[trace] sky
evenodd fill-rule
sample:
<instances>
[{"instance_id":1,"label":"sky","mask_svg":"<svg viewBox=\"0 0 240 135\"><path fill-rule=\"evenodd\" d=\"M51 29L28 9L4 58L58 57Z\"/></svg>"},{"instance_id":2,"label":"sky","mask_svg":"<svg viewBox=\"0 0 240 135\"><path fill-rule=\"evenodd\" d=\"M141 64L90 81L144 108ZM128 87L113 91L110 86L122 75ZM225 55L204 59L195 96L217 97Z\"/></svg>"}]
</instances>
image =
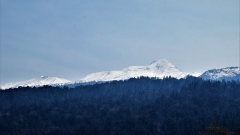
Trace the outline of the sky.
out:
<instances>
[{"instance_id":1,"label":"sky","mask_svg":"<svg viewBox=\"0 0 240 135\"><path fill-rule=\"evenodd\" d=\"M203 72L210 69L234 66L238 66L239 62L239 0L233 0L229 1L223 0L159 0L73 0L69 1L61 0L26 0L22 1L16 0L1 0L0 41L0 83L3 84L9 82L28 80L43 75L64 78L73 81L77 80L91 73L96 72L114 70L119 70L132 66L140 66L150 64L153 60L166 59L173 64L185 72Z\"/></svg>"}]
</instances>

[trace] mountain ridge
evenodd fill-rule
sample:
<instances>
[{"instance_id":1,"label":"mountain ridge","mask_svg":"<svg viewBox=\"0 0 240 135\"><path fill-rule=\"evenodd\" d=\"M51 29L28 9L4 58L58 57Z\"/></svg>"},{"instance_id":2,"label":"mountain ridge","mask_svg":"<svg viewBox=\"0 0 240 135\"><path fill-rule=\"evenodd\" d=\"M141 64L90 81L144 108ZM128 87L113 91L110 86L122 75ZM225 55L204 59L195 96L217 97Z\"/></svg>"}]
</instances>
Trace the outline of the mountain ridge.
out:
<instances>
[{"instance_id":1,"label":"mountain ridge","mask_svg":"<svg viewBox=\"0 0 240 135\"><path fill-rule=\"evenodd\" d=\"M224 67L226 68L215 69L211 69L204 72L200 77L206 80L230 80L228 81L235 80L240 80L240 71L239 67Z\"/></svg>"},{"instance_id":2,"label":"mountain ridge","mask_svg":"<svg viewBox=\"0 0 240 135\"><path fill-rule=\"evenodd\" d=\"M70 83L70 81L62 78L47 76L39 76L39 77L24 81L22 81L11 83L7 83L0 86L0 89L7 89L11 88L26 87L38 87L46 85L57 86L66 85L64 84Z\"/></svg>"},{"instance_id":3,"label":"mountain ridge","mask_svg":"<svg viewBox=\"0 0 240 135\"><path fill-rule=\"evenodd\" d=\"M179 79L184 78L188 76L200 77L206 80L240 80L240 71L238 67L229 67L218 69L213 69L205 71L203 74L196 72L189 73L181 71L181 70L171 63L165 59L159 59L161 60L156 60L151 62L149 65L143 66L132 66L125 68L121 70L117 70L98 72L92 73L76 81L72 81L72 82L66 79L55 77L46 76L42 76L35 78L29 80L11 83L7 83L0 86L0 89L5 89L23 87L28 87L26 86L33 87L38 87L46 85L55 86L62 86L75 87L79 85L85 85L105 82L117 80L126 80L131 78L135 78L143 76L146 77L153 77L161 79L165 77L170 76Z\"/></svg>"},{"instance_id":4,"label":"mountain ridge","mask_svg":"<svg viewBox=\"0 0 240 135\"><path fill-rule=\"evenodd\" d=\"M190 73L182 72L182 71L165 59L160 59L162 60L157 60L150 63L150 65L144 66L131 66L127 68L125 68L121 70L106 71L100 72L92 73L80 79L77 83L95 82L104 81L124 80L131 78L134 78L142 76L149 77L155 77L160 79L165 77L167 76L171 76L178 79L186 77L188 75L193 75ZM197 74L193 74L194 76L199 75Z\"/></svg>"}]
</instances>

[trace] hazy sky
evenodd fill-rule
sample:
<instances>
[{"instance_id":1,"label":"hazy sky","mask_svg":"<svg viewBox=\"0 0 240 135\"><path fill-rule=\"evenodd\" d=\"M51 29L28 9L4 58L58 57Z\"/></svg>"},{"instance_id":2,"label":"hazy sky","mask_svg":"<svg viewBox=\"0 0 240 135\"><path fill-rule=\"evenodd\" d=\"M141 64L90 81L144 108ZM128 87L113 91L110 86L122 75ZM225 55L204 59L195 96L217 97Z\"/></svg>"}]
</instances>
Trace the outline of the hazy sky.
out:
<instances>
[{"instance_id":1,"label":"hazy sky","mask_svg":"<svg viewBox=\"0 0 240 135\"><path fill-rule=\"evenodd\" d=\"M77 80L92 72L111 70L118 70L135 65L148 65L154 60L165 58L183 71L188 72L203 72L209 69L233 66L238 66L239 60L239 0L163 0L73 0L69 1L63 0L1 0L1 22L0 26L1 34L0 38L1 46L0 50L1 60L0 83L2 83L26 80L44 75L60 77L71 80Z\"/></svg>"}]
</instances>

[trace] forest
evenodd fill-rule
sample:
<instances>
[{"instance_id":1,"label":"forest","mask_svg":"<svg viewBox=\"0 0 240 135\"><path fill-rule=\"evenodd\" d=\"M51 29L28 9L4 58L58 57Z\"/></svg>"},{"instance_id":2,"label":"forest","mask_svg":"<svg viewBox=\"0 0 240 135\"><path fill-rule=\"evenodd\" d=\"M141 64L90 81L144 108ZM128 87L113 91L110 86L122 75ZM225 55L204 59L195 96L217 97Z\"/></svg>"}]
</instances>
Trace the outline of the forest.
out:
<instances>
[{"instance_id":1,"label":"forest","mask_svg":"<svg viewBox=\"0 0 240 135\"><path fill-rule=\"evenodd\" d=\"M187 78L181 79L166 77L162 79L142 77L121 81L115 81L91 85L79 86L74 88L64 87L53 87L49 86L39 87L22 87L5 90L0 90L0 135L202 135L213 135L217 134L222 135L240 135L240 81L214 81L188 76Z\"/></svg>"}]
</instances>

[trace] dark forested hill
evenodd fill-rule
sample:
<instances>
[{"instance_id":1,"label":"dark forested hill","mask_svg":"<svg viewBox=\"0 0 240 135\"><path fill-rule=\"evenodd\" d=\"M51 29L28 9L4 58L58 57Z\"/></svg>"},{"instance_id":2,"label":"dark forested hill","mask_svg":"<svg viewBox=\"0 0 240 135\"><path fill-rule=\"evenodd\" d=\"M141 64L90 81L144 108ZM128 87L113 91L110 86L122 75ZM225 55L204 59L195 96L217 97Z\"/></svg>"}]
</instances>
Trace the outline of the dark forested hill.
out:
<instances>
[{"instance_id":1,"label":"dark forested hill","mask_svg":"<svg viewBox=\"0 0 240 135\"><path fill-rule=\"evenodd\" d=\"M178 80L170 77L162 79L148 78L143 77L135 79L130 79L126 81L116 81L100 84L85 86L81 86L74 88L63 88L46 86L37 88L19 88L0 91L0 135L6 135L10 134L19 135L50 135L54 134L59 135L113 135L196 135L202 132L208 133L207 128L211 123L215 123L239 134L240 120L240 83L236 81L227 82L225 81L205 81L201 79L192 77Z\"/></svg>"}]
</instances>

